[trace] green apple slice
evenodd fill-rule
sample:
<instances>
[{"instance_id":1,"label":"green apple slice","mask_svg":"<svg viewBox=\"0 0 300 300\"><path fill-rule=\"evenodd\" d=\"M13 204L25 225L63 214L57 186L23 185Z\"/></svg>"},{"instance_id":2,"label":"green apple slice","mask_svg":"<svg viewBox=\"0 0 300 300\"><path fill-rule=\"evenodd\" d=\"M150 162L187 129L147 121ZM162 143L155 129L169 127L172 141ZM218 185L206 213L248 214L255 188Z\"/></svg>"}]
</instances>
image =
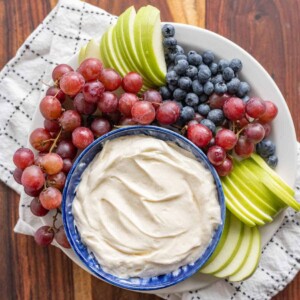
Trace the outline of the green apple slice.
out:
<instances>
[{"instance_id":1,"label":"green apple slice","mask_svg":"<svg viewBox=\"0 0 300 300\"><path fill-rule=\"evenodd\" d=\"M233 212L242 222L244 222L242 217L243 215L254 222L254 224L259 225L264 225L265 223L263 220L250 212L240 203L239 199L237 199L228 186L228 178L226 177L225 176L222 180L223 185L223 189L226 197L226 201L228 198L229 200L232 204L232 205L236 207L237 211L239 211L239 213L237 214ZM251 227L252 226L246 223L247 225Z\"/></svg>"},{"instance_id":2,"label":"green apple slice","mask_svg":"<svg viewBox=\"0 0 300 300\"><path fill-rule=\"evenodd\" d=\"M87 43L85 53L85 58L96 58L100 60L101 59L100 54L99 48L99 44L96 40L92 39Z\"/></svg>"},{"instance_id":3,"label":"green apple slice","mask_svg":"<svg viewBox=\"0 0 300 300\"><path fill-rule=\"evenodd\" d=\"M294 196L295 192L294 189L287 184L273 169L268 166L268 165L264 160L264 159L257 154L253 153L249 159L253 160L256 164L257 164L274 179L279 184L292 196Z\"/></svg>"},{"instance_id":4,"label":"green apple slice","mask_svg":"<svg viewBox=\"0 0 300 300\"><path fill-rule=\"evenodd\" d=\"M238 186L228 175L226 182L227 187L231 190L233 196L235 196L241 204L242 205L248 210L248 212L256 216L262 220L266 222L270 222L273 220L271 216L265 213L258 207L254 204L252 199L250 199L245 195L243 190L241 190L240 186Z\"/></svg>"},{"instance_id":5,"label":"green apple slice","mask_svg":"<svg viewBox=\"0 0 300 300\"><path fill-rule=\"evenodd\" d=\"M100 44L100 54L102 58L102 61L104 65L106 68L110 68L114 66L113 65L111 61L110 55L108 54L106 46L107 46L107 32L105 32L102 37Z\"/></svg>"},{"instance_id":6,"label":"green apple slice","mask_svg":"<svg viewBox=\"0 0 300 300\"><path fill-rule=\"evenodd\" d=\"M135 19L134 28L134 35L135 45L138 55L139 55L140 65L144 67L147 73L149 79L156 85L165 85L166 67L162 42L161 25L160 18L160 14L159 10L149 5L141 8L138 12Z\"/></svg>"},{"instance_id":7,"label":"green apple slice","mask_svg":"<svg viewBox=\"0 0 300 300\"><path fill-rule=\"evenodd\" d=\"M265 201L263 197L262 197L252 189L252 186L247 182L246 178L247 178L247 173L246 175L245 173L246 177L242 177L238 176L233 170L229 176L236 184L239 188L240 190L244 192L245 196L247 196L254 203L259 207L267 214L270 216L275 216L278 212L279 211L275 209Z\"/></svg>"},{"instance_id":8,"label":"green apple slice","mask_svg":"<svg viewBox=\"0 0 300 300\"><path fill-rule=\"evenodd\" d=\"M78 58L78 63L80 64L85 58L85 54L87 46L87 44L83 46L82 46L79 53Z\"/></svg>"},{"instance_id":9,"label":"green apple slice","mask_svg":"<svg viewBox=\"0 0 300 300\"><path fill-rule=\"evenodd\" d=\"M201 270L201 272L207 274L211 274L217 272L223 268L228 265L235 255L240 245L242 239L242 235L244 224L239 220L231 213L229 216L229 230L225 242L222 246L220 251L214 258L210 258Z\"/></svg>"},{"instance_id":10,"label":"green apple slice","mask_svg":"<svg viewBox=\"0 0 300 300\"><path fill-rule=\"evenodd\" d=\"M250 185L252 190L261 197L277 211L279 211L283 208L286 207L286 204L280 200L277 196L269 192L269 190L263 185L259 179L259 173L261 173L261 169L255 170L253 173L253 171L246 167L248 161L247 159L240 162L239 162L235 160L234 165L234 171L236 175L242 178Z\"/></svg>"},{"instance_id":11,"label":"green apple slice","mask_svg":"<svg viewBox=\"0 0 300 300\"><path fill-rule=\"evenodd\" d=\"M243 237L239 247L236 254L232 260L230 261L228 265L223 268L219 271L213 274L216 277L221 278L225 278L237 272L244 263L247 257L248 250L250 249L252 240L253 232L250 227L249 227L245 225L244 228L242 235Z\"/></svg>"},{"instance_id":12,"label":"green apple slice","mask_svg":"<svg viewBox=\"0 0 300 300\"><path fill-rule=\"evenodd\" d=\"M242 265L237 271L237 272L230 276L229 276L228 280L232 282L235 282L244 280L252 275L256 269L259 262L260 257L261 253L261 236L259 231L257 227L253 227L252 229L251 227L253 238L252 236L252 241L246 256L246 259Z\"/></svg>"}]
</instances>

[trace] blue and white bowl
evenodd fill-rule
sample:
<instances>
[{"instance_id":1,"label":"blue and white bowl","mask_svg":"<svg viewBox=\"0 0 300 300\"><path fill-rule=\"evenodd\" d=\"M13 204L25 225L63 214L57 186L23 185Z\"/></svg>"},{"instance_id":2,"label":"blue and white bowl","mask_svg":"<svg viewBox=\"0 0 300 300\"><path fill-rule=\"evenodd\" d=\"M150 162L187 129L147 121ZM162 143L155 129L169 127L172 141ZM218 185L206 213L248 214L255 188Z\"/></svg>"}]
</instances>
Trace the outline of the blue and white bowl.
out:
<instances>
[{"instance_id":1,"label":"blue and white bowl","mask_svg":"<svg viewBox=\"0 0 300 300\"><path fill-rule=\"evenodd\" d=\"M222 188L219 177L203 152L186 138L170 130L164 128L153 126L130 126L123 128L114 130L99 138L86 148L79 156L75 162L67 178L63 194L62 213L66 234L72 248L77 255L88 270L97 277L107 282L119 287L132 290L147 291L161 289L178 283L186 279L191 276L200 269L202 265L206 262L214 250L218 243L222 232L225 219L225 203ZM105 272L93 254L82 241L74 221L74 217L72 211L72 205L76 192L76 188L85 169L98 153L102 150L103 146L106 141L129 135L145 135L154 137L161 140L174 142L180 147L193 153L197 160L205 166L213 175L218 193L218 197L221 209L221 216L222 222L215 231L211 241L202 255L193 264L189 264L178 269L173 272L158 276L147 278L141 278L137 277L124 279Z\"/></svg>"}]
</instances>

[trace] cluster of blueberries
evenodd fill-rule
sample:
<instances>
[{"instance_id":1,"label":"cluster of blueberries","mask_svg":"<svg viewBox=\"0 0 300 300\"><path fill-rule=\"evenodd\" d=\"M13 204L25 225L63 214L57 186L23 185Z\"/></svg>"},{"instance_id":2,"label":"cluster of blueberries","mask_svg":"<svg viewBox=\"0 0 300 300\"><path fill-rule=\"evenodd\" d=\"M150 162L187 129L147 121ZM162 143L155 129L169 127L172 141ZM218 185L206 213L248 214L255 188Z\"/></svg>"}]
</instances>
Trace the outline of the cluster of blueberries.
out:
<instances>
[{"instance_id":1,"label":"cluster of blueberries","mask_svg":"<svg viewBox=\"0 0 300 300\"><path fill-rule=\"evenodd\" d=\"M238 77L238 73L242 68L242 62L236 58L229 61L223 58L216 63L213 51L205 51L201 55L195 51L190 51L186 54L181 46L177 44L175 37L174 39L175 30L173 26L169 24L165 24L162 29L163 38L163 44L165 52L167 65L166 86L163 86L159 89L163 99L172 99L178 102L182 108L181 111L181 119L182 123L186 123L194 118L196 112L206 119L200 122L214 132L217 126L221 125L225 119L222 109L211 109L208 103L209 96L215 93L219 95L226 93L242 98L245 102L250 99L247 95L250 90L250 86L247 82L241 81Z\"/></svg>"}]
</instances>

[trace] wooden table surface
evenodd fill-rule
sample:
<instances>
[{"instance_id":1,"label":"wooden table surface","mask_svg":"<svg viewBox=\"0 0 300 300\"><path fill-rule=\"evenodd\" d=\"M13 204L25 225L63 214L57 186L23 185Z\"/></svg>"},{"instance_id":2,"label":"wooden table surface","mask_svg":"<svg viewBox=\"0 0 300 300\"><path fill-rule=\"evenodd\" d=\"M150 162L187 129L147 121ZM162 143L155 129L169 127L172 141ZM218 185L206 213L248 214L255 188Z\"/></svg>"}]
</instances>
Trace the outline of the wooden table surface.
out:
<instances>
[{"instance_id":1,"label":"wooden table surface","mask_svg":"<svg viewBox=\"0 0 300 300\"><path fill-rule=\"evenodd\" d=\"M99 6L111 13L118 15L130 5L134 4L137 8L150 3L161 10L161 17L163 21L173 21L196 25L216 32L232 40L253 55L266 69L271 75L279 87L285 98L290 109L296 129L298 140L300 136L300 118L297 110L300 94L299 80L300 76L300 0L197 0L170 0L166 1L142 0L131 1L89 0L88 2ZM161 299L155 296L140 294L119 289L94 278L81 269L70 260L59 250L54 247L45 249L37 246L31 237L13 234L13 229L18 217L18 208L19 196L0 182L0 299L42 300L46 299L65 300L113 300ZM27 37L38 25L56 4L57 0L0 0L0 34L2 42L0 48L0 63L1 69L8 60L14 56L17 50ZM279 294L273 299L280 300L295 300L300 299L300 274Z\"/></svg>"}]
</instances>

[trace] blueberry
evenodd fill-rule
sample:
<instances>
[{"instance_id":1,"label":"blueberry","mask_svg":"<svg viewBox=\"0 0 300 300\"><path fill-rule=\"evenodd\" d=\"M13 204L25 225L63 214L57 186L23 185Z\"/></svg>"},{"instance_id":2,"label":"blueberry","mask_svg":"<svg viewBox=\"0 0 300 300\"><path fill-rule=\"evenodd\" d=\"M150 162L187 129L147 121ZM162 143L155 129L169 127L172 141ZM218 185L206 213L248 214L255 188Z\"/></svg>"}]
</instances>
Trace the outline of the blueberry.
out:
<instances>
[{"instance_id":1,"label":"blueberry","mask_svg":"<svg viewBox=\"0 0 300 300\"><path fill-rule=\"evenodd\" d=\"M176 48L177 53L180 54L184 54L184 49L179 45L177 45Z\"/></svg>"},{"instance_id":2,"label":"blueberry","mask_svg":"<svg viewBox=\"0 0 300 300\"><path fill-rule=\"evenodd\" d=\"M169 24L164 24L166 25L163 25L162 29L162 33L163 37L167 38L168 37L173 37L175 33L175 29L173 25Z\"/></svg>"},{"instance_id":3,"label":"blueberry","mask_svg":"<svg viewBox=\"0 0 300 300\"><path fill-rule=\"evenodd\" d=\"M210 106L207 104L200 104L197 109L200 114L205 117L207 116L210 111Z\"/></svg>"},{"instance_id":4,"label":"blueberry","mask_svg":"<svg viewBox=\"0 0 300 300\"><path fill-rule=\"evenodd\" d=\"M180 118L184 120L185 122L185 123L193 119L195 115L195 112L193 108L189 106L184 106L186 107L183 107L180 114Z\"/></svg>"},{"instance_id":5,"label":"blueberry","mask_svg":"<svg viewBox=\"0 0 300 300\"><path fill-rule=\"evenodd\" d=\"M213 63L215 56L213 52L211 51L206 51L202 54L203 60L203 62L207 65L211 65L209 64Z\"/></svg>"},{"instance_id":6,"label":"blueberry","mask_svg":"<svg viewBox=\"0 0 300 300\"><path fill-rule=\"evenodd\" d=\"M207 118L208 119L213 122L216 126L220 126L223 123L224 119L224 114L222 110L220 109L214 109L212 110L208 113Z\"/></svg>"},{"instance_id":7,"label":"blueberry","mask_svg":"<svg viewBox=\"0 0 300 300\"><path fill-rule=\"evenodd\" d=\"M173 93L177 87L177 85L167 84L169 85L167 85L169 90L170 90L171 93Z\"/></svg>"},{"instance_id":8,"label":"blueberry","mask_svg":"<svg viewBox=\"0 0 300 300\"><path fill-rule=\"evenodd\" d=\"M169 89L165 86L161 86L163 87L160 87L159 91L163 99L166 100L170 99L172 94L171 93Z\"/></svg>"},{"instance_id":9,"label":"blueberry","mask_svg":"<svg viewBox=\"0 0 300 300\"><path fill-rule=\"evenodd\" d=\"M225 59L221 59L218 63L218 68L219 72L223 72L223 70L227 67L229 67L229 61Z\"/></svg>"},{"instance_id":10,"label":"blueberry","mask_svg":"<svg viewBox=\"0 0 300 300\"><path fill-rule=\"evenodd\" d=\"M167 68L167 72L168 72L174 69L175 64L173 63L169 63L171 64L168 64Z\"/></svg>"},{"instance_id":11,"label":"blueberry","mask_svg":"<svg viewBox=\"0 0 300 300\"><path fill-rule=\"evenodd\" d=\"M200 125L201 124L205 126L213 132L211 133L215 133L216 129L216 128L215 124L210 120L208 119L204 119L200 121Z\"/></svg>"},{"instance_id":12,"label":"blueberry","mask_svg":"<svg viewBox=\"0 0 300 300\"><path fill-rule=\"evenodd\" d=\"M197 54L197 52L193 50L190 50L187 55L190 56L188 55L192 55Z\"/></svg>"},{"instance_id":13,"label":"blueberry","mask_svg":"<svg viewBox=\"0 0 300 300\"><path fill-rule=\"evenodd\" d=\"M191 52L191 50L188 54L187 58L190 65L198 66L202 63L202 59L201 55L195 52Z\"/></svg>"},{"instance_id":14,"label":"blueberry","mask_svg":"<svg viewBox=\"0 0 300 300\"><path fill-rule=\"evenodd\" d=\"M195 94L199 96L203 93L203 86L198 80L198 79L194 80L193 79L192 85L192 89Z\"/></svg>"},{"instance_id":15,"label":"blueberry","mask_svg":"<svg viewBox=\"0 0 300 300\"><path fill-rule=\"evenodd\" d=\"M217 74L217 75L211 78L211 82L214 84L220 83L224 82L223 76L221 74Z\"/></svg>"},{"instance_id":16,"label":"blueberry","mask_svg":"<svg viewBox=\"0 0 300 300\"><path fill-rule=\"evenodd\" d=\"M163 39L163 44L164 48L165 48L169 50L171 49L171 50L175 49L177 44L177 40L173 37L168 37Z\"/></svg>"},{"instance_id":17,"label":"blueberry","mask_svg":"<svg viewBox=\"0 0 300 300\"><path fill-rule=\"evenodd\" d=\"M188 106L194 106L198 104L199 102L199 97L194 93L189 93L186 95L185 102Z\"/></svg>"},{"instance_id":18,"label":"blueberry","mask_svg":"<svg viewBox=\"0 0 300 300\"><path fill-rule=\"evenodd\" d=\"M197 76L198 72L198 70L196 66L190 65L189 65L186 71L186 76L190 77L191 78L195 78L193 77Z\"/></svg>"},{"instance_id":19,"label":"blueberry","mask_svg":"<svg viewBox=\"0 0 300 300\"><path fill-rule=\"evenodd\" d=\"M175 60L176 56L180 54L184 54L184 51L182 47L178 45L174 48L176 49L169 49L167 57L168 57L168 60L173 62Z\"/></svg>"},{"instance_id":20,"label":"blueberry","mask_svg":"<svg viewBox=\"0 0 300 300\"><path fill-rule=\"evenodd\" d=\"M176 104L180 107L180 111L183 107L183 106L181 102L177 101L176 100Z\"/></svg>"},{"instance_id":21,"label":"blueberry","mask_svg":"<svg viewBox=\"0 0 300 300\"><path fill-rule=\"evenodd\" d=\"M231 60L229 64L229 67L232 68L235 73L239 72L240 70L241 72L242 67L242 63L240 59L235 58Z\"/></svg>"},{"instance_id":22,"label":"blueberry","mask_svg":"<svg viewBox=\"0 0 300 300\"><path fill-rule=\"evenodd\" d=\"M174 70L178 75L182 75L185 74L186 71L189 66L188 62L186 60L182 59L180 60L179 60L177 64L174 66Z\"/></svg>"},{"instance_id":23,"label":"blueberry","mask_svg":"<svg viewBox=\"0 0 300 300\"><path fill-rule=\"evenodd\" d=\"M244 103L247 103L249 101L250 97L247 95L242 98L242 99Z\"/></svg>"},{"instance_id":24,"label":"blueberry","mask_svg":"<svg viewBox=\"0 0 300 300\"><path fill-rule=\"evenodd\" d=\"M177 64L179 60L187 60L187 56L183 54L177 54L175 58L175 62L174 60L175 64Z\"/></svg>"},{"instance_id":25,"label":"blueberry","mask_svg":"<svg viewBox=\"0 0 300 300\"><path fill-rule=\"evenodd\" d=\"M173 99L177 101L183 101L185 98L187 94L186 91L183 90L179 88L176 88L173 93Z\"/></svg>"},{"instance_id":26,"label":"blueberry","mask_svg":"<svg viewBox=\"0 0 300 300\"><path fill-rule=\"evenodd\" d=\"M199 96L199 101L200 103L204 103L207 102L208 98L209 97L205 94L203 94Z\"/></svg>"},{"instance_id":27,"label":"blueberry","mask_svg":"<svg viewBox=\"0 0 300 300\"><path fill-rule=\"evenodd\" d=\"M278 162L278 157L276 155L272 155L268 157L266 161L268 165L272 168L275 168L277 166Z\"/></svg>"},{"instance_id":28,"label":"blueberry","mask_svg":"<svg viewBox=\"0 0 300 300\"><path fill-rule=\"evenodd\" d=\"M179 78L178 74L173 70L170 70L172 71L167 72L166 77L166 81L167 83L175 86L175 84L176 86Z\"/></svg>"},{"instance_id":29,"label":"blueberry","mask_svg":"<svg viewBox=\"0 0 300 300\"><path fill-rule=\"evenodd\" d=\"M217 82L214 87L215 92L216 94L221 95L227 92L227 85L223 82Z\"/></svg>"},{"instance_id":30,"label":"blueberry","mask_svg":"<svg viewBox=\"0 0 300 300\"><path fill-rule=\"evenodd\" d=\"M187 91L190 90L191 86L192 88L192 81L189 77L183 76L185 77L180 77L178 81L178 84L179 88L180 88Z\"/></svg>"},{"instance_id":31,"label":"blueberry","mask_svg":"<svg viewBox=\"0 0 300 300\"><path fill-rule=\"evenodd\" d=\"M203 64L202 63L199 67L198 72L198 78L200 83L204 83L208 81L208 80L211 76L211 72L208 66L207 66Z\"/></svg>"},{"instance_id":32,"label":"blueberry","mask_svg":"<svg viewBox=\"0 0 300 300\"><path fill-rule=\"evenodd\" d=\"M237 96L241 98L245 96L250 90L250 87L248 83L246 82L240 82L238 89L236 93Z\"/></svg>"},{"instance_id":33,"label":"blueberry","mask_svg":"<svg viewBox=\"0 0 300 300\"><path fill-rule=\"evenodd\" d=\"M233 70L230 67L226 67L223 71L223 77L225 81L229 81L234 78L235 75Z\"/></svg>"},{"instance_id":34,"label":"blueberry","mask_svg":"<svg viewBox=\"0 0 300 300\"><path fill-rule=\"evenodd\" d=\"M240 84L240 80L238 78L234 78L228 82L227 82L226 86L227 84L227 89L228 93L233 94L235 94L236 93L238 89Z\"/></svg>"},{"instance_id":35,"label":"blueberry","mask_svg":"<svg viewBox=\"0 0 300 300\"><path fill-rule=\"evenodd\" d=\"M204 84L203 89L204 87L204 93L209 96L210 95L214 92L214 86L212 82L208 81Z\"/></svg>"},{"instance_id":36,"label":"blueberry","mask_svg":"<svg viewBox=\"0 0 300 300\"><path fill-rule=\"evenodd\" d=\"M218 64L213 62L209 67L211 71L212 75L216 75L218 71Z\"/></svg>"},{"instance_id":37,"label":"blueberry","mask_svg":"<svg viewBox=\"0 0 300 300\"><path fill-rule=\"evenodd\" d=\"M264 158L267 158L275 154L275 149L276 149L275 145L271 140L265 139L264 139L256 145L256 150L259 155Z\"/></svg>"}]
</instances>

